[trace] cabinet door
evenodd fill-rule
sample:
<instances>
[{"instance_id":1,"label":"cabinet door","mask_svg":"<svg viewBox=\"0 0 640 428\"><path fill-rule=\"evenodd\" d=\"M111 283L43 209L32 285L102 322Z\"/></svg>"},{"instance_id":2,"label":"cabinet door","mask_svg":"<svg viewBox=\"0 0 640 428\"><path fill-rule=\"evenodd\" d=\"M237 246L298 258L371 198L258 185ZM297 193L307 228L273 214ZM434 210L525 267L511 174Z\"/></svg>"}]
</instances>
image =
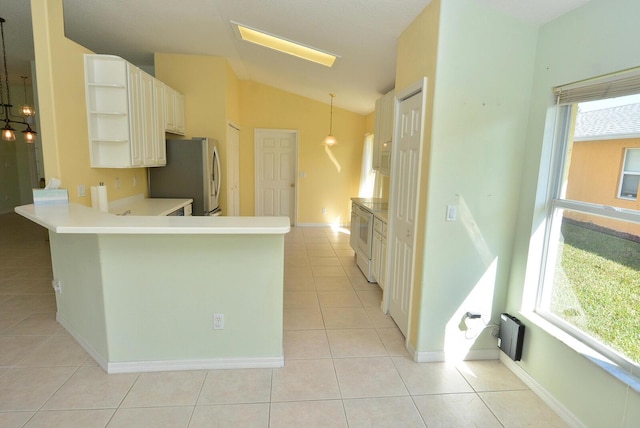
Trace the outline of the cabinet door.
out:
<instances>
[{"instance_id":1,"label":"cabinet door","mask_svg":"<svg viewBox=\"0 0 640 428\"><path fill-rule=\"evenodd\" d=\"M168 132L176 132L175 111L175 105L176 91L169 86L165 86L165 117L166 121L165 126L165 130Z\"/></svg>"},{"instance_id":2,"label":"cabinet door","mask_svg":"<svg viewBox=\"0 0 640 428\"><path fill-rule=\"evenodd\" d=\"M165 128L166 119L165 116L165 85L160 80L153 79L155 94L154 100L155 106L154 126L156 134L156 139L155 143L156 147L156 159L158 167L166 165L166 151Z\"/></svg>"},{"instance_id":3,"label":"cabinet door","mask_svg":"<svg viewBox=\"0 0 640 428\"><path fill-rule=\"evenodd\" d=\"M142 100L141 77L141 73L139 69L131 64L127 64L129 79L129 108L130 130L130 166L143 166L143 146L142 142L143 136L143 127Z\"/></svg>"},{"instance_id":4,"label":"cabinet door","mask_svg":"<svg viewBox=\"0 0 640 428\"><path fill-rule=\"evenodd\" d=\"M392 150L394 126L395 112L395 91L391 91L383 97L382 102L383 106L382 110L381 127L382 138L379 147L380 167L379 169L382 175L390 176L391 154Z\"/></svg>"},{"instance_id":5,"label":"cabinet door","mask_svg":"<svg viewBox=\"0 0 640 428\"><path fill-rule=\"evenodd\" d=\"M380 283L381 253L381 236L378 232L374 232L373 238L372 259L372 275L376 282Z\"/></svg>"},{"instance_id":6,"label":"cabinet door","mask_svg":"<svg viewBox=\"0 0 640 428\"><path fill-rule=\"evenodd\" d=\"M382 97L375 101L375 115L374 132L373 155L373 159L372 166L373 170L379 170L381 166L380 157L380 145L381 145L383 136L382 135L382 110L383 106Z\"/></svg>"},{"instance_id":7,"label":"cabinet door","mask_svg":"<svg viewBox=\"0 0 640 428\"><path fill-rule=\"evenodd\" d=\"M156 148L157 134L155 124L155 108L154 97L155 91L154 86L154 78L141 70L140 75L141 111L141 139L143 151L143 162L144 166L153 166L157 165L157 157Z\"/></svg>"},{"instance_id":8,"label":"cabinet door","mask_svg":"<svg viewBox=\"0 0 640 428\"><path fill-rule=\"evenodd\" d=\"M175 97L175 103L174 107L175 111L175 131L177 134L184 135L185 133L185 124L184 99L184 95L176 92Z\"/></svg>"},{"instance_id":9,"label":"cabinet door","mask_svg":"<svg viewBox=\"0 0 640 428\"><path fill-rule=\"evenodd\" d=\"M352 203L351 217L350 240L350 245L354 252L357 251L357 244L360 225L359 224L359 217L357 213L357 206Z\"/></svg>"}]
</instances>

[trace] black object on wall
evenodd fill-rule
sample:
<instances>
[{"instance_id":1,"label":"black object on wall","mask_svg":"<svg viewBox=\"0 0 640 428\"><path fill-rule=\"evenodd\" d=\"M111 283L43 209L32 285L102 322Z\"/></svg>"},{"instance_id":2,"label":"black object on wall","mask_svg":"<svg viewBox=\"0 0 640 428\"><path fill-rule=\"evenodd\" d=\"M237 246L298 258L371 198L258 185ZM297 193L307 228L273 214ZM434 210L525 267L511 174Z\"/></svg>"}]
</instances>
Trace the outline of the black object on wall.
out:
<instances>
[{"instance_id":1,"label":"black object on wall","mask_svg":"<svg viewBox=\"0 0 640 428\"><path fill-rule=\"evenodd\" d=\"M521 358L523 343L525 326L516 318L506 313L502 313L500 319L500 328L498 345L501 350L514 361L519 361Z\"/></svg>"}]
</instances>

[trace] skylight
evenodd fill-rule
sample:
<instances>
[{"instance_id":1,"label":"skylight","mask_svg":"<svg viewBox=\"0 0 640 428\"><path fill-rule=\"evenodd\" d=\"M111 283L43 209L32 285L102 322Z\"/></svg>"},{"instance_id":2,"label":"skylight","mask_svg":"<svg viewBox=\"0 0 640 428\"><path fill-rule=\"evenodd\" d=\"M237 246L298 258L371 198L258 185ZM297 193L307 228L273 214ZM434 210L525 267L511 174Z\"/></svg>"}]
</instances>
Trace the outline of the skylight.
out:
<instances>
[{"instance_id":1,"label":"skylight","mask_svg":"<svg viewBox=\"0 0 640 428\"><path fill-rule=\"evenodd\" d=\"M335 61L339 56L300 44L244 25L231 21L234 30L239 38L245 41L265 47L294 56L329 67L332 67Z\"/></svg>"}]
</instances>

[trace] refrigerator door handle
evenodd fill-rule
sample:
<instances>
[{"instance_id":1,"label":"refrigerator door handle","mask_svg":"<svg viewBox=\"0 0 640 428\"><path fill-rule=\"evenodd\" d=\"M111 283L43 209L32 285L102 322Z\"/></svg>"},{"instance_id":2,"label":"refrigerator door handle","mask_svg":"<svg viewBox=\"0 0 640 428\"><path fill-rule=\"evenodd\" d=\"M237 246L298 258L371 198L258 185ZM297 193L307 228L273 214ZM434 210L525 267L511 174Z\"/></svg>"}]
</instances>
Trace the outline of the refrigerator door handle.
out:
<instances>
[{"instance_id":1,"label":"refrigerator door handle","mask_svg":"<svg viewBox=\"0 0 640 428\"><path fill-rule=\"evenodd\" d=\"M220 173L220 162L217 147L214 147L213 152L212 178L212 180L215 185L215 187L211 190L215 191L213 196L217 199L220 193L221 180ZM218 173L218 179L216 182L216 176L215 178L216 170Z\"/></svg>"}]
</instances>

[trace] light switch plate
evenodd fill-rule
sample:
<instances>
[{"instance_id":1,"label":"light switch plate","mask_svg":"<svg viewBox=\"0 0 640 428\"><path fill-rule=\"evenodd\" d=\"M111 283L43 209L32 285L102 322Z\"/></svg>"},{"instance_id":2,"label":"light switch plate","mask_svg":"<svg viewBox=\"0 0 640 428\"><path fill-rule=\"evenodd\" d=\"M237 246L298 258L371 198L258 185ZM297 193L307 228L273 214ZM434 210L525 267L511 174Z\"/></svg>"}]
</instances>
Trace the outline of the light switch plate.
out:
<instances>
[{"instance_id":1,"label":"light switch plate","mask_svg":"<svg viewBox=\"0 0 640 428\"><path fill-rule=\"evenodd\" d=\"M446 217L446 221L452 222L457 220L457 205L447 205Z\"/></svg>"}]
</instances>

